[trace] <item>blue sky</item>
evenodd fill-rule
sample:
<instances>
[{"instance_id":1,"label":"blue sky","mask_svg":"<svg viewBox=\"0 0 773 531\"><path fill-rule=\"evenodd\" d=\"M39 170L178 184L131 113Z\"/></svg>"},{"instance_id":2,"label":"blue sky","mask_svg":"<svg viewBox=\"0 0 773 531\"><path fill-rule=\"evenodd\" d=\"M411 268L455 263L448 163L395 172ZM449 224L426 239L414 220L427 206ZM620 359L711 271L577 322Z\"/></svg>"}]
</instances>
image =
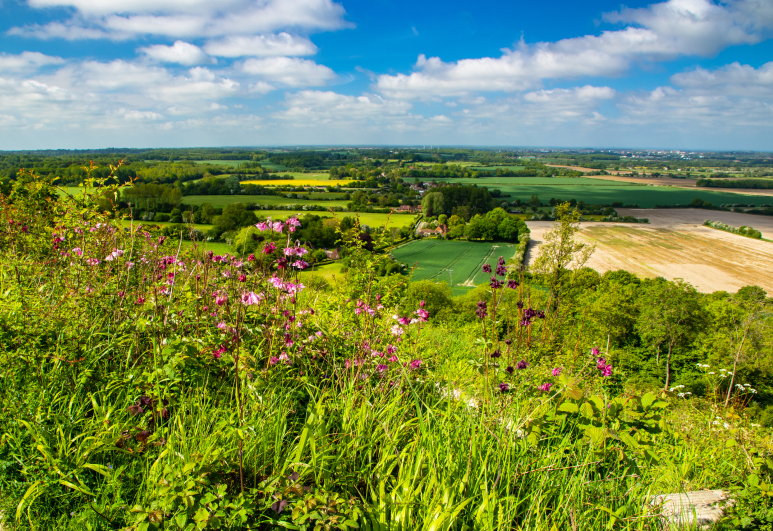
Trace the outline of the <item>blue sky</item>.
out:
<instances>
[{"instance_id":1,"label":"blue sky","mask_svg":"<svg viewBox=\"0 0 773 531\"><path fill-rule=\"evenodd\" d=\"M471 1L422 2L397 0L0 0L0 149L187 146L349 144L546 146L773 150L773 0L668 0L663 2L563 1Z\"/></svg>"}]
</instances>

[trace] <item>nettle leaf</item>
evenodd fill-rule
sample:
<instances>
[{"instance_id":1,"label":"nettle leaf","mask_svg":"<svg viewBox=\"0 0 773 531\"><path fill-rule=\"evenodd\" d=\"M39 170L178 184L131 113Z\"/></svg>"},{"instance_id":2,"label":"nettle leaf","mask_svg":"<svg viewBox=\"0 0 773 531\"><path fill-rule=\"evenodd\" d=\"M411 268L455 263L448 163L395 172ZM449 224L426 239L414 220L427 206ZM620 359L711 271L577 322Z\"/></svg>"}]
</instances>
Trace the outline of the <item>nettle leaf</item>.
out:
<instances>
[{"instance_id":1,"label":"nettle leaf","mask_svg":"<svg viewBox=\"0 0 773 531\"><path fill-rule=\"evenodd\" d=\"M558 410L560 412L577 413L579 409L576 403L565 401L559 405Z\"/></svg>"},{"instance_id":2,"label":"nettle leaf","mask_svg":"<svg viewBox=\"0 0 773 531\"><path fill-rule=\"evenodd\" d=\"M653 405L657 397L652 393L647 393L641 397L641 405L646 409Z\"/></svg>"},{"instance_id":3,"label":"nettle leaf","mask_svg":"<svg viewBox=\"0 0 773 531\"><path fill-rule=\"evenodd\" d=\"M584 402L579 409L581 415L582 415L588 418L592 418L594 417L594 413L593 408L588 402Z\"/></svg>"},{"instance_id":4,"label":"nettle leaf","mask_svg":"<svg viewBox=\"0 0 773 531\"><path fill-rule=\"evenodd\" d=\"M585 430L585 434L590 438L593 444L599 444L603 443L606 438L606 435L604 431L601 427L591 425Z\"/></svg>"},{"instance_id":5,"label":"nettle leaf","mask_svg":"<svg viewBox=\"0 0 773 531\"><path fill-rule=\"evenodd\" d=\"M571 377L565 377L562 375L559 380L565 387L563 394L564 394L564 397L573 400L578 400L582 398L584 393L578 382L575 378Z\"/></svg>"}]
</instances>

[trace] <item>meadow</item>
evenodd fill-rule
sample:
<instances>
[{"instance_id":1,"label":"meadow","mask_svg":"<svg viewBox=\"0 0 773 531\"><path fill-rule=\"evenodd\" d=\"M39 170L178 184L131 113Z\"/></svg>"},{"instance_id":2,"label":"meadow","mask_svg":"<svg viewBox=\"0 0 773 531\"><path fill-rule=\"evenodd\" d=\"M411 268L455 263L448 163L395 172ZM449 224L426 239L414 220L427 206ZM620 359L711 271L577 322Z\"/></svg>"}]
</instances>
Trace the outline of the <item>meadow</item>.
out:
<instances>
[{"instance_id":1,"label":"meadow","mask_svg":"<svg viewBox=\"0 0 773 531\"><path fill-rule=\"evenodd\" d=\"M515 251L516 244L502 243L482 243L425 239L410 242L394 249L391 253L395 259L406 264L413 269L412 276L413 280L422 280L426 279L451 283L451 273L453 277L453 288L455 293L464 293L477 285L488 282L490 276L480 270L482 265L503 256L505 260L509 260Z\"/></svg>"},{"instance_id":2,"label":"meadow","mask_svg":"<svg viewBox=\"0 0 773 531\"><path fill-rule=\"evenodd\" d=\"M367 251L356 229L341 234L349 265L335 286L311 279L300 260L287 261L307 251L293 240L298 220L272 227L282 239L247 258L178 252L178 241L129 232L91 204L62 199L45 182L19 179L12 194L0 196L0 392L0 524L5 530L274 530L453 531L658 530L668 526L652 498L658 494L703 489L730 490L736 502L719 529L769 529L773 517L770 430L759 426L747 381L752 381L769 402L773 392L768 365L757 365L773 343L767 299L757 291L703 299L677 282L640 282L624 273L602 277L585 271L579 286L565 274L546 287L539 278L506 278L496 259L504 253L487 243L466 251L450 241L443 252L469 271L468 278L495 277L462 297L448 298L442 284L377 273L390 257ZM652 324L663 315L677 315L696 337L680 342L667 359ZM737 347L728 315L747 320L754 340ZM731 368L741 391L708 373L709 363ZM658 309L678 298L688 301L669 314Z\"/></svg>"}]
</instances>

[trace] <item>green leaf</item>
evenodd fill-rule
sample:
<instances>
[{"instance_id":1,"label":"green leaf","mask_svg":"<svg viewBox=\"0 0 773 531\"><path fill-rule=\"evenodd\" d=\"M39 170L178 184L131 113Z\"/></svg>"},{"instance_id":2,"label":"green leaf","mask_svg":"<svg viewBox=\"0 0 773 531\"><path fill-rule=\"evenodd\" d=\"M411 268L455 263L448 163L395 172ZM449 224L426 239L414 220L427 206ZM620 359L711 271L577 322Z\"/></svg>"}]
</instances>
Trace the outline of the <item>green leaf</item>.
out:
<instances>
[{"instance_id":1,"label":"green leaf","mask_svg":"<svg viewBox=\"0 0 773 531\"><path fill-rule=\"evenodd\" d=\"M641 397L641 402L642 406L646 409L653 405L656 399L656 395L652 393L647 393Z\"/></svg>"},{"instance_id":2,"label":"green leaf","mask_svg":"<svg viewBox=\"0 0 773 531\"><path fill-rule=\"evenodd\" d=\"M727 448L731 448L736 446L737 444L735 440L733 439L728 439L725 443L725 447Z\"/></svg>"},{"instance_id":3,"label":"green leaf","mask_svg":"<svg viewBox=\"0 0 773 531\"><path fill-rule=\"evenodd\" d=\"M88 491L85 487L83 488L79 487L72 483L63 479L59 479L59 483L68 487L72 489L80 492L89 496L95 496L92 492Z\"/></svg>"},{"instance_id":4,"label":"green leaf","mask_svg":"<svg viewBox=\"0 0 773 531\"><path fill-rule=\"evenodd\" d=\"M581 415L582 415L588 418L593 418L594 414L592 406L588 402L584 402L579 409Z\"/></svg>"},{"instance_id":5,"label":"green leaf","mask_svg":"<svg viewBox=\"0 0 773 531\"><path fill-rule=\"evenodd\" d=\"M577 413L578 411L578 405L572 402L564 401L559 405L558 410L558 411L570 413Z\"/></svg>"},{"instance_id":6,"label":"green leaf","mask_svg":"<svg viewBox=\"0 0 773 531\"><path fill-rule=\"evenodd\" d=\"M179 528L184 529L185 526L187 521L187 513L183 512L179 512L174 518L175 522Z\"/></svg>"}]
</instances>

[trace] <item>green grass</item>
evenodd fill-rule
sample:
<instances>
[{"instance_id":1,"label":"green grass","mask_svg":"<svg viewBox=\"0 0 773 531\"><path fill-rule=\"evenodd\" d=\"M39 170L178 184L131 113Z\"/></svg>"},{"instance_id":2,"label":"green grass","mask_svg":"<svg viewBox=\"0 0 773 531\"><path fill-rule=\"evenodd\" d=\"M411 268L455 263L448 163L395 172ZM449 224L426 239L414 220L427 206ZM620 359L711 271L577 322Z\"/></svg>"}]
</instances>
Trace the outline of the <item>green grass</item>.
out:
<instances>
[{"instance_id":1,"label":"green grass","mask_svg":"<svg viewBox=\"0 0 773 531\"><path fill-rule=\"evenodd\" d=\"M254 203L260 205L319 205L327 208L335 206L342 207L346 207L349 201L327 201L294 199L278 196L250 195L204 195L200 196L187 196L183 197L183 203L191 205L199 205L207 203L217 207L223 207L237 203Z\"/></svg>"},{"instance_id":2,"label":"green grass","mask_svg":"<svg viewBox=\"0 0 773 531\"><path fill-rule=\"evenodd\" d=\"M502 255L507 261L515 251L516 245L505 243L450 241L431 239L424 239L411 242L394 250L392 254L397 260L406 263L411 267L416 266L413 270L413 280L423 280L427 279L450 282L451 276L448 270L453 270L453 279L455 291L463 292L475 285L487 282L490 278L487 273L482 272L481 268L484 263L496 263L496 259ZM467 284L466 289L461 286Z\"/></svg>"}]
</instances>

